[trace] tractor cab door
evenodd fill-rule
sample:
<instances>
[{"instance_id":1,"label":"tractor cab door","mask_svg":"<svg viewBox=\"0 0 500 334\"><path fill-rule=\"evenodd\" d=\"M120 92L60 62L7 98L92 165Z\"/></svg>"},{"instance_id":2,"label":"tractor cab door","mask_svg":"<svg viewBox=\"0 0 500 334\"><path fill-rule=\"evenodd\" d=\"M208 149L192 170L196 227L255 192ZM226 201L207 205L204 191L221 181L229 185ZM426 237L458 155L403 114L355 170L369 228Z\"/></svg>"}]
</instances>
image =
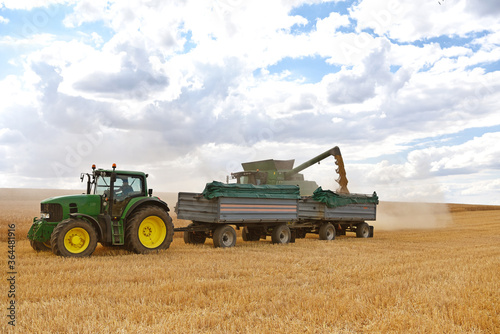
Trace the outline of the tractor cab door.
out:
<instances>
[{"instance_id":1,"label":"tractor cab door","mask_svg":"<svg viewBox=\"0 0 500 334\"><path fill-rule=\"evenodd\" d=\"M141 176L131 175L117 175L115 181L111 183L111 174L107 175L101 175L97 178L96 183L95 194L98 194L102 196L104 202L103 210L113 217L121 217L131 198L139 196L145 196L146 192L144 186L143 178ZM112 204L107 202L112 199ZM111 207L111 212L109 212L109 207Z\"/></svg>"},{"instance_id":2,"label":"tractor cab door","mask_svg":"<svg viewBox=\"0 0 500 334\"><path fill-rule=\"evenodd\" d=\"M113 187L114 195L113 197L114 199L112 207L112 216L121 216L126 208L128 204L133 197L146 196L144 187L143 178L139 176L131 175L117 175L116 181L114 183Z\"/></svg>"}]
</instances>

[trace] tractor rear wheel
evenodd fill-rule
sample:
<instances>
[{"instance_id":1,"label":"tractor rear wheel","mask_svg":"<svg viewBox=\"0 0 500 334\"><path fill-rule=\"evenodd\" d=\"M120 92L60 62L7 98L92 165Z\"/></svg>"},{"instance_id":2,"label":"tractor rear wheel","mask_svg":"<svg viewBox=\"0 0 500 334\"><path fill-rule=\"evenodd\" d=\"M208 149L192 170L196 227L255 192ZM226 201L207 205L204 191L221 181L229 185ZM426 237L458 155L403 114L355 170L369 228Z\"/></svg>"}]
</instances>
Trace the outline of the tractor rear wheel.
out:
<instances>
[{"instance_id":1,"label":"tractor rear wheel","mask_svg":"<svg viewBox=\"0 0 500 334\"><path fill-rule=\"evenodd\" d=\"M213 234L213 242L215 247L219 247L223 248L232 247L235 245L236 241L236 231L231 226L227 225L223 225L216 228Z\"/></svg>"},{"instance_id":2,"label":"tractor rear wheel","mask_svg":"<svg viewBox=\"0 0 500 334\"><path fill-rule=\"evenodd\" d=\"M319 239L322 240L334 240L336 235L335 229L333 225L330 223L326 223L322 224L319 230Z\"/></svg>"},{"instance_id":3,"label":"tractor rear wheel","mask_svg":"<svg viewBox=\"0 0 500 334\"><path fill-rule=\"evenodd\" d=\"M273 229L271 237L272 237L272 243L279 244L286 244L290 242L291 240L291 232L289 228L286 224L282 224L277 226Z\"/></svg>"},{"instance_id":4,"label":"tractor rear wheel","mask_svg":"<svg viewBox=\"0 0 500 334\"><path fill-rule=\"evenodd\" d=\"M164 249L168 249L173 239L173 226L172 219L164 209L154 206L146 206L136 210L128 220L125 233L125 245L128 250L140 254L145 254Z\"/></svg>"},{"instance_id":5,"label":"tractor rear wheel","mask_svg":"<svg viewBox=\"0 0 500 334\"><path fill-rule=\"evenodd\" d=\"M30 244L33 249L38 252L41 251L51 251L50 239L49 242L42 242L31 240L30 239Z\"/></svg>"},{"instance_id":6,"label":"tractor rear wheel","mask_svg":"<svg viewBox=\"0 0 500 334\"><path fill-rule=\"evenodd\" d=\"M53 230L50 241L53 253L59 256L70 257L83 257L90 256L94 251L97 245L97 234L93 226L88 221L81 219L76 219L70 218L58 224Z\"/></svg>"}]
</instances>

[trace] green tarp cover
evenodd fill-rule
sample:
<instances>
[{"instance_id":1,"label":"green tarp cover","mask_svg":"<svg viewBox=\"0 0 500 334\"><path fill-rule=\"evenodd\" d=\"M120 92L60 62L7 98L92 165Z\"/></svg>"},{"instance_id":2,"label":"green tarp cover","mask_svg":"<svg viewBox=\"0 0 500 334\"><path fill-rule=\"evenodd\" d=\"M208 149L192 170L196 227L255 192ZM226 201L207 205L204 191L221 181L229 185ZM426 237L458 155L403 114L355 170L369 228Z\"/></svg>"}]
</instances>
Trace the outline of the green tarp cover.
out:
<instances>
[{"instance_id":1,"label":"green tarp cover","mask_svg":"<svg viewBox=\"0 0 500 334\"><path fill-rule=\"evenodd\" d=\"M366 195L345 194L341 194L328 190L324 190L320 187L313 192L312 198L317 201L325 204L329 207L336 207L343 206L351 204L364 204L373 203L378 204L378 197L375 191L372 196Z\"/></svg>"},{"instance_id":2,"label":"green tarp cover","mask_svg":"<svg viewBox=\"0 0 500 334\"><path fill-rule=\"evenodd\" d=\"M258 198L294 199L300 199L300 187L293 185L260 185L258 186L250 184L226 184L216 181L207 184L202 194L206 199L211 199L219 197L235 197Z\"/></svg>"}]
</instances>

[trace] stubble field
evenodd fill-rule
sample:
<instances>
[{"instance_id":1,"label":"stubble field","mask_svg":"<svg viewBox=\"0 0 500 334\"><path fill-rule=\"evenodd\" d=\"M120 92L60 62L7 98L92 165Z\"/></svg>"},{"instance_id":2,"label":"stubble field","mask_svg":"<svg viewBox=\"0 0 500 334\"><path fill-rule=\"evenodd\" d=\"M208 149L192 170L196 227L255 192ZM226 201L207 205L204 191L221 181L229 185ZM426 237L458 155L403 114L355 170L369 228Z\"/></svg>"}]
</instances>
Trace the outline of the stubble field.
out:
<instances>
[{"instance_id":1,"label":"stubble field","mask_svg":"<svg viewBox=\"0 0 500 334\"><path fill-rule=\"evenodd\" d=\"M80 259L58 257L49 252L34 252L25 238L33 217L39 215L39 201L47 196L64 194L64 191L37 191L0 189L0 248L3 277L1 286L2 310L0 331L25 333L500 333L500 206L484 206L449 204L397 203L381 202L375 228L375 238L357 239L351 234L329 242L319 240L313 235L289 245L273 245L270 241L244 242L239 237L235 248L214 250L210 239L202 246L185 245L180 234L176 235L170 249L149 255L135 255L119 249L98 247L92 257ZM8 285L7 280L7 224L16 224L16 328L7 324ZM176 198L165 194L168 203L173 208ZM174 226L185 226L187 222L174 219Z\"/></svg>"}]
</instances>

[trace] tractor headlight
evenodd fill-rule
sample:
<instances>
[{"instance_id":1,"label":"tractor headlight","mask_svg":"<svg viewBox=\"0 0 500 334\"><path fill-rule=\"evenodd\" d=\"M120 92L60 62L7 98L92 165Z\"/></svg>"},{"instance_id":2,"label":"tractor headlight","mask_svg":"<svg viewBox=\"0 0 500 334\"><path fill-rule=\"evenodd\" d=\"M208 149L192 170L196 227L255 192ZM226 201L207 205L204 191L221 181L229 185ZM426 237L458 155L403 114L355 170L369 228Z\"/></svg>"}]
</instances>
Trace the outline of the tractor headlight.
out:
<instances>
[{"instance_id":1,"label":"tractor headlight","mask_svg":"<svg viewBox=\"0 0 500 334\"><path fill-rule=\"evenodd\" d=\"M40 216L40 218L44 219L48 219L50 218L50 214L48 213L41 213Z\"/></svg>"}]
</instances>

